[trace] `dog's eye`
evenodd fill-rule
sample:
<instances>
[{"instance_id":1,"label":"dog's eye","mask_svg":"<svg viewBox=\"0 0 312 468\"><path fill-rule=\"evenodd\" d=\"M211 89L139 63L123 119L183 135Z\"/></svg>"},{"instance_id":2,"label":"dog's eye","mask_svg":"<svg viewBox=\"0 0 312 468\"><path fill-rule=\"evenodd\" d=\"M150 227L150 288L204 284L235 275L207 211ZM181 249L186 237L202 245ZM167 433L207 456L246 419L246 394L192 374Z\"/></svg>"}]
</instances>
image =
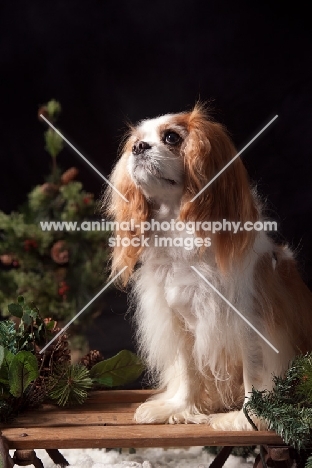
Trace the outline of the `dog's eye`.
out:
<instances>
[{"instance_id":1,"label":"dog's eye","mask_svg":"<svg viewBox=\"0 0 312 468\"><path fill-rule=\"evenodd\" d=\"M176 132L172 131L167 131L164 135L163 140L165 143L171 145L175 145L179 143L181 139L181 138Z\"/></svg>"}]
</instances>

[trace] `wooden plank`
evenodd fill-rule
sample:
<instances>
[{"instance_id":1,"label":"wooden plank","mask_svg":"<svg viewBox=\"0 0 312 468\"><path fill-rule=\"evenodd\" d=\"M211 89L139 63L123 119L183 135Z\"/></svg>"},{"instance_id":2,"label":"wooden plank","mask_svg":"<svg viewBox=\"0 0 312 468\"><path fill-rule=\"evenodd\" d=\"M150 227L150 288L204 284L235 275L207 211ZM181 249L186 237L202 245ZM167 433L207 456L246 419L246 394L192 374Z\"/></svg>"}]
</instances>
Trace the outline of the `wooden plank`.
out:
<instances>
[{"instance_id":1,"label":"wooden plank","mask_svg":"<svg viewBox=\"0 0 312 468\"><path fill-rule=\"evenodd\" d=\"M237 446L243 446L263 444L283 444L281 438L271 431L231 431L216 431L205 425L189 425L147 425L117 426L65 427L61 429L57 427L41 428L3 428L2 433L7 439L10 449L83 448L101 448L160 447L195 446L213 445L218 446L230 445Z\"/></svg>"},{"instance_id":2,"label":"wooden plank","mask_svg":"<svg viewBox=\"0 0 312 468\"><path fill-rule=\"evenodd\" d=\"M44 405L36 409L36 412L48 413L70 414L71 413L79 413L79 414L91 412L100 412L98 411L107 412L113 412L117 411L124 412L132 412L142 403L114 403L116 402L108 403L100 403L96 405L87 402L82 405L76 406L69 406L61 408L55 405Z\"/></svg>"},{"instance_id":3,"label":"wooden plank","mask_svg":"<svg viewBox=\"0 0 312 468\"><path fill-rule=\"evenodd\" d=\"M53 404L45 404L38 408L26 411L22 413L10 424L10 427L47 427L73 425L85 425L104 424L115 425L120 424L125 425L134 424L133 417L136 409L140 403L144 401L154 393L150 391L135 390L133 391L118 390L114 391L101 391L93 392L86 402L82 405L77 405L61 408ZM0 427L6 427L4 426L0 424Z\"/></svg>"},{"instance_id":4,"label":"wooden plank","mask_svg":"<svg viewBox=\"0 0 312 468\"><path fill-rule=\"evenodd\" d=\"M128 391L122 390L115 390L111 391L100 391L92 392L87 401L82 405L74 405L69 407L61 408L53 404L46 404L34 409L23 412L13 422L10 426L15 427L52 426L100 424L133 424L133 417L135 410L139 404L147 399L154 392L141 390ZM0 424L1 428L6 426Z\"/></svg>"},{"instance_id":5,"label":"wooden plank","mask_svg":"<svg viewBox=\"0 0 312 468\"><path fill-rule=\"evenodd\" d=\"M109 402L137 403L142 402L157 392L154 390L102 390L98 391L91 391L88 397L88 401L92 402L92 403L96 404L104 402L111 403Z\"/></svg>"},{"instance_id":6,"label":"wooden plank","mask_svg":"<svg viewBox=\"0 0 312 468\"><path fill-rule=\"evenodd\" d=\"M87 412L61 412L51 413L39 411L34 412L25 412L12 422L9 427L52 427L77 426L108 425L131 425L135 424L133 417L134 415L134 409L130 411L130 408L128 412L91 411ZM9 426L2 425L2 427L7 427Z\"/></svg>"},{"instance_id":7,"label":"wooden plank","mask_svg":"<svg viewBox=\"0 0 312 468\"><path fill-rule=\"evenodd\" d=\"M132 403L124 404L121 403L117 404L104 404L93 407L84 406L79 408L67 408L61 409L51 405L36 409L29 410L22 413L10 423L10 427L30 427L83 426L103 424L112 425L128 425L135 424L134 419L134 412L140 403ZM8 425L0 425L5 428Z\"/></svg>"}]
</instances>

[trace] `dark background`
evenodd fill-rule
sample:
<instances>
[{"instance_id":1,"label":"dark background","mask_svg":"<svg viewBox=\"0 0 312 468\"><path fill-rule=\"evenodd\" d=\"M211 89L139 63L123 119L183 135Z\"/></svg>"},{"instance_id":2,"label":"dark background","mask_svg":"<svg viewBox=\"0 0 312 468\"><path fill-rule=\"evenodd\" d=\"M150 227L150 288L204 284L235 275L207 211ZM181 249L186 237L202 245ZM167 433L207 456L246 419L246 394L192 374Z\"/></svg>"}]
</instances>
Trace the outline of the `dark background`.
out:
<instances>
[{"instance_id":1,"label":"dark background","mask_svg":"<svg viewBox=\"0 0 312 468\"><path fill-rule=\"evenodd\" d=\"M311 188L312 166L311 162L312 132L311 55L310 12L301 2L263 2L188 0L131 0L110 1L106 0L52 1L3 1L0 7L0 69L1 73L0 104L1 108L0 145L1 170L0 175L0 209L8 212L18 207L33 186L42 183L44 175L49 172L49 157L44 150L43 134L44 126L37 119L38 107L53 97L61 102L63 110L58 126L69 139L104 175L108 175L116 157L119 143L127 120L134 122L142 118L190 109L198 99L209 101L215 110L214 117L227 126L239 150L276 114L280 116L272 125L242 156L252 181L257 183L260 194L267 200L268 214L279 222L280 239L289 243L296 252L302 274L308 285L312 288L312 205ZM124 316L125 306L124 296L113 291L107 297L107 309L90 331L94 346L103 349L105 356L132 345L129 325ZM58 161L65 169L73 165L80 169L80 177L87 189L100 196L103 181L67 147Z\"/></svg>"}]
</instances>

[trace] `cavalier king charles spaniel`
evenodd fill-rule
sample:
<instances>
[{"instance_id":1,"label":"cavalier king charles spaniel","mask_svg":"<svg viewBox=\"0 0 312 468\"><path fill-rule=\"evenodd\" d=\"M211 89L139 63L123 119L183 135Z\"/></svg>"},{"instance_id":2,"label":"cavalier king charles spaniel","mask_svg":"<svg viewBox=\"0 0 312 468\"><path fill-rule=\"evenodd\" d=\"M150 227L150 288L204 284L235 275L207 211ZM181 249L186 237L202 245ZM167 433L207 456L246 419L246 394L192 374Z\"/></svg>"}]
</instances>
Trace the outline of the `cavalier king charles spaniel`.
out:
<instances>
[{"instance_id":1,"label":"cavalier king charles spaniel","mask_svg":"<svg viewBox=\"0 0 312 468\"><path fill-rule=\"evenodd\" d=\"M154 396L139 406L135 413L137 423L207 423L216 429L237 430L251 429L241 407L254 386L258 390L272 389L272 375L282 375L295 355L312 350L312 295L301 279L292 253L288 247L275 244L265 231L243 228L264 221L263 210L255 189L251 188L246 171L240 159L236 158L218 177L211 181L236 155L236 150L224 127L210 118L202 105L196 105L191 112L164 115L150 120L143 120L129 131L122 153L110 177L110 185L103 198L104 212L116 225L112 256L112 277L119 274L117 282L124 287L130 282L135 312L138 347L158 391ZM219 228L207 231L212 224Z\"/></svg>"}]
</instances>

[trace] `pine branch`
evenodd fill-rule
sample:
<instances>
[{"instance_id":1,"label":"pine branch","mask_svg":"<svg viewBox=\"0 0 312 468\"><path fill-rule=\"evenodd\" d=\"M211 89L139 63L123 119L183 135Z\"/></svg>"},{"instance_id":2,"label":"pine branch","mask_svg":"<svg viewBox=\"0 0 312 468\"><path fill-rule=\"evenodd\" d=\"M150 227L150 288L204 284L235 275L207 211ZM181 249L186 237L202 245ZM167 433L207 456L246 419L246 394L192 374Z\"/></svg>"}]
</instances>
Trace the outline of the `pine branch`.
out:
<instances>
[{"instance_id":1,"label":"pine branch","mask_svg":"<svg viewBox=\"0 0 312 468\"><path fill-rule=\"evenodd\" d=\"M309 353L304 356L297 356L291 364L289 368L283 377L274 377L274 387L272 391L258 391L253 388L251 396L245 406L247 412L267 421L269 427L280 435L286 443L291 445L298 450L312 445L312 353Z\"/></svg>"},{"instance_id":2,"label":"pine branch","mask_svg":"<svg viewBox=\"0 0 312 468\"><path fill-rule=\"evenodd\" d=\"M81 404L87 399L87 392L92 386L92 380L89 375L89 371L85 368L87 367L77 364L73 365L67 365L56 368L49 382L50 389L48 394L50 398L57 400L57 405L63 406L76 403Z\"/></svg>"},{"instance_id":3,"label":"pine branch","mask_svg":"<svg viewBox=\"0 0 312 468\"><path fill-rule=\"evenodd\" d=\"M305 468L312 468L312 456L310 457L309 457L305 466Z\"/></svg>"}]
</instances>

